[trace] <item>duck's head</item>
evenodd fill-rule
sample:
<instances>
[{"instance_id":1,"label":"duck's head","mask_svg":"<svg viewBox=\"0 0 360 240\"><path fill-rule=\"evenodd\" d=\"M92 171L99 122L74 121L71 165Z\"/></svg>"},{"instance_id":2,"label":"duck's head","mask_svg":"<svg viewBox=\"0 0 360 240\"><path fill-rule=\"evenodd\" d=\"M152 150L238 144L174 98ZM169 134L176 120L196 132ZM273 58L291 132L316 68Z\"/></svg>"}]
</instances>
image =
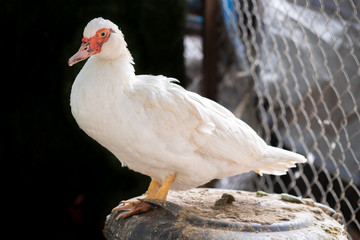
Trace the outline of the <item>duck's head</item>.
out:
<instances>
[{"instance_id":1,"label":"duck's head","mask_svg":"<svg viewBox=\"0 0 360 240\"><path fill-rule=\"evenodd\" d=\"M93 55L106 60L113 60L118 58L122 56L129 56L131 59L131 56L127 48L127 45L125 41L122 33L119 29L117 25L108 20L99 17L92 20L88 23L84 30L82 41L79 51L70 58L68 62L69 66L71 66Z\"/></svg>"}]
</instances>

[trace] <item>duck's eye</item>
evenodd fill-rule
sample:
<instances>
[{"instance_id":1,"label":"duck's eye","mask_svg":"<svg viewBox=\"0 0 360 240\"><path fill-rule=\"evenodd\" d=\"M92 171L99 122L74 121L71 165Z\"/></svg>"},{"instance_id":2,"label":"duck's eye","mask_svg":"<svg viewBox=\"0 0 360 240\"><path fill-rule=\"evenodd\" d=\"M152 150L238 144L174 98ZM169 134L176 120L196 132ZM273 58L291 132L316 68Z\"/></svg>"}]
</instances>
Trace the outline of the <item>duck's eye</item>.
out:
<instances>
[{"instance_id":1,"label":"duck's eye","mask_svg":"<svg viewBox=\"0 0 360 240\"><path fill-rule=\"evenodd\" d=\"M106 36L106 32L101 32L100 35L101 37L105 37Z\"/></svg>"}]
</instances>

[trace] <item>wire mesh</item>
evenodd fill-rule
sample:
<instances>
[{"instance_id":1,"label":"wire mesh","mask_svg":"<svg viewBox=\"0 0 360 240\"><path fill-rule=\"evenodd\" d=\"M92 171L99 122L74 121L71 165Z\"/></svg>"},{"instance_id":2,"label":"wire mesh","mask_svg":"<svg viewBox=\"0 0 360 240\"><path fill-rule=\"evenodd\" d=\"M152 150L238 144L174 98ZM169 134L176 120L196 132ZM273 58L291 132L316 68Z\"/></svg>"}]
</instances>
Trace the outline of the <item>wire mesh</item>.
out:
<instances>
[{"instance_id":1,"label":"wire mesh","mask_svg":"<svg viewBox=\"0 0 360 240\"><path fill-rule=\"evenodd\" d=\"M203 78L202 73L202 67L203 53L202 40L201 36L197 35L185 35L184 40L184 55L186 70L186 74L187 78L188 86L187 88L192 91L199 91L200 87L200 83Z\"/></svg>"},{"instance_id":2,"label":"wire mesh","mask_svg":"<svg viewBox=\"0 0 360 240\"><path fill-rule=\"evenodd\" d=\"M251 190L263 190L271 192L285 192L311 198L317 201L328 205L344 215L344 223L353 239L360 239L360 107L360 1L322 0L293 1L279 0L221 0L221 5L223 20L222 31L227 33L227 39L222 39L221 60L227 66L222 68L221 81L218 87L218 101L233 111L241 118L247 122L270 144L304 154L308 159L308 163L291 170L286 176L272 176L268 175L261 177L251 173L224 180L219 184L223 187L240 188Z\"/></svg>"}]
</instances>

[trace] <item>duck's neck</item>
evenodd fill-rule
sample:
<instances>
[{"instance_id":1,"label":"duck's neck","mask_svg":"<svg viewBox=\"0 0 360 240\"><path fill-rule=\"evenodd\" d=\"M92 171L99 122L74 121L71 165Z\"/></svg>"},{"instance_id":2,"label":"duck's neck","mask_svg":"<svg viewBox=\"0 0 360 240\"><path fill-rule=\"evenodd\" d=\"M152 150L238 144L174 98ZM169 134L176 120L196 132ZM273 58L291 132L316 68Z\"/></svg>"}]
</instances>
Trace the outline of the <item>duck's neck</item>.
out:
<instances>
[{"instance_id":1,"label":"duck's neck","mask_svg":"<svg viewBox=\"0 0 360 240\"><path fill-rule=\"evenodd\" d=\"M99 58L95 56L90 58L84 67L90 70L96 75L95 78L105 83L110 84L114 86L120 86L125 89L132 88L132 85L135 78L135 71L133 65L133 60L131 56L126 55L112 60L106 60Z\"/></svg>"}]
</instances>

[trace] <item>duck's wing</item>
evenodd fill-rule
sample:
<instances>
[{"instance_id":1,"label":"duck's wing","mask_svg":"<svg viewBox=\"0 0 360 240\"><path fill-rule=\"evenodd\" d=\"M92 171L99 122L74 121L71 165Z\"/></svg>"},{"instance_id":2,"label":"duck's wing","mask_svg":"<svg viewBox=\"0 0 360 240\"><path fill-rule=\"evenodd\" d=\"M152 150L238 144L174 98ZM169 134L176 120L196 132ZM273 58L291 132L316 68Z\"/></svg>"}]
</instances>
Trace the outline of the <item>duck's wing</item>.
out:
<instances>
[{"instance_id":1,"label":"duck's wing","mask_svg":"<svg viewBox=\"0 0 360 240\"><path fill-rule=\"evenodd\" d=\"M244 166L245 171L250 171L254 165L251 162L263 157L264 151L267 146L265 142L257 135L255 131L242 121L234 116L230 111L217 103L192 92L190 92L178 85L173 83L175 79L167 78L162 76L141 75L137 77L138 81L134 86L137 97L141 97L145 111L147 111L147 117L152 130L163 139L179 139L175 142L169 141L169 144L180 144L190 145L193 150L207 158L234 162Z\"/></svg>"}]
</instances>

